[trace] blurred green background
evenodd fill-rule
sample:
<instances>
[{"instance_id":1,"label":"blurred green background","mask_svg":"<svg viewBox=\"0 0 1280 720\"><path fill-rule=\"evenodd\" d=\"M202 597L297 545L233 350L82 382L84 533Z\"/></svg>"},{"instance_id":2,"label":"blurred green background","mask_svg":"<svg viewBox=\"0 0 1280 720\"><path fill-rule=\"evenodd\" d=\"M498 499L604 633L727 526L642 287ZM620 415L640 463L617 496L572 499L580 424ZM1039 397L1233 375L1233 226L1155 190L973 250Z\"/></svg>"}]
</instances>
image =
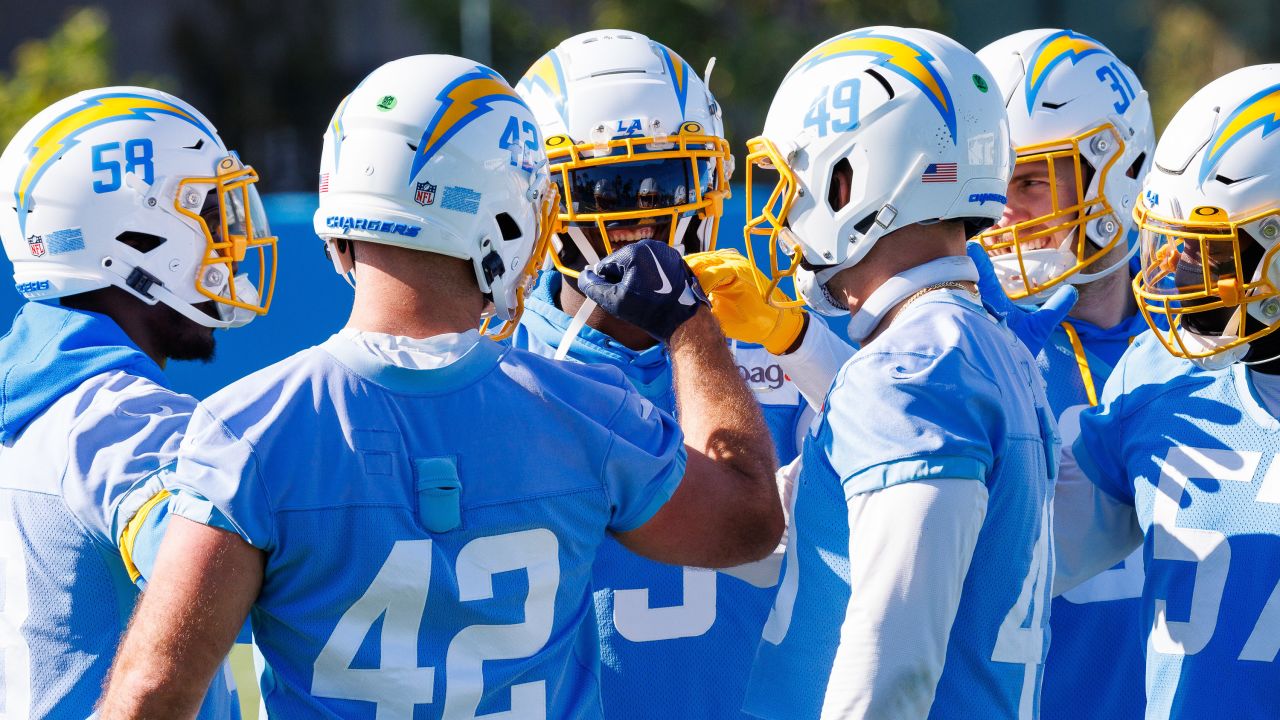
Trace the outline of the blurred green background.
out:
<instances>
[{"instance_id":1,"label":"blurred green background","mask_svg":"<svg viewBox=\"0 0 1280 720\"><path fill-rule=\"evenodd\" d=\"M1235 67L1275 59L1280 26L1280 4L1270 0L1130 0L1025 0L1000 7L982 0L602 0L586 3L557 0L302 0L139 3L134 0L105 0L86 7L57 2L27 3L22 13L8 13L0 34L0 146L38 109L79 89L115 83L146 84L174 92L209 115L226 141L261 172L267 192L313 190L323 128L340 98L368 72L393 57L430 52L461 54L488 63L514 82L540 54L570 35L594 28L619 27L642 32L674 49L699 70L717 56L712 88L725 108L729 138L737 148L758 130L774 90L791 63L816 43L839 32L871 24L918 26L945 32L975 50L1010 32L1036 27L1069 27L1100 39L1137 71L1151 95L1158 129L1195 89Z\"/></svg>"}]
</instances>

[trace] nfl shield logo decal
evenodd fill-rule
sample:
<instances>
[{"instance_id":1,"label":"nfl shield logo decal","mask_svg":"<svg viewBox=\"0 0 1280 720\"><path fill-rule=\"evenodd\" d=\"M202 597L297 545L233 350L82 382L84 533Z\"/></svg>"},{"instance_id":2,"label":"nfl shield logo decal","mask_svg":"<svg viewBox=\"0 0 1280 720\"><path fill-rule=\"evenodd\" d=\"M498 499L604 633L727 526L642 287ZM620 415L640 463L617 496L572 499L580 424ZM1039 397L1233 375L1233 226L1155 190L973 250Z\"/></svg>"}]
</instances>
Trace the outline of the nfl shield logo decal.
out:
<instances>
[{"instance_id":1,"label":"nfl shield logo decal","mask_svg":"<svg viewBox=\"0 0 1280 720\"><path fill-rule=\"evenodd\" d=\"M437 186L425 181L416 184L415 202L420 205L425 206L433 204L435 199Z\"/></svg>"},{"instance_id":2,"label":"nfl shield logo decal","mask_svg":"<svg viewBox=\"0 0 1280 720\"><path fill-rule=\"evenodd\" d=\"M31 254L35 257L43 257L46 253L46 247L42 237L38 235L33 235L28 238L28 242Z\"/></svg>"}]
</instances>

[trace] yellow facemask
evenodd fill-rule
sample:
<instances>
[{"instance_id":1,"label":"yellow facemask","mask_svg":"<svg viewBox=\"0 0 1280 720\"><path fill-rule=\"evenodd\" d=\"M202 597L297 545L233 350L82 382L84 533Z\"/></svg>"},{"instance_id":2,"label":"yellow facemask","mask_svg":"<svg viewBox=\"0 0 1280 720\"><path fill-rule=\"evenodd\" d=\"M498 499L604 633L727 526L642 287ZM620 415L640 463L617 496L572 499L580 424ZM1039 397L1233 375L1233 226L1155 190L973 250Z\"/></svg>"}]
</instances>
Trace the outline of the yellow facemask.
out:
<instances>
[{"instance_id":1,"label":"yellow facemask","mask_svg":"<svg viewBox=\"0 0 1280 720\"><path fill-rule=\"evenodd\" d=\"M1042 294L1089 267L1108 254L1123 238L1123 230L1117 225L1109 242L1099 248L1085 238L1085 231L1089 223L1112 214L1113 208L1106 195L1106 180L1113 166L1124 154L1124 144L1115 128L1108 123L1069 138L1016 148L1015 178L1027 168L1043 166L1052 207L1047 213L1003 227L994 227L978 235L978 239L993 259L1011 253L1015 258L1020 287L1005 289L1011 299L1018 300ZM1059 264L1048 276L1032 271L1023 253L1032 249L1026 246L1064 232L1074 230L1074 259ZM1082 159L1081 147L1092 144L1098 152L1109 152L1108 144L1116 148L1105 165L1093 171L1098 181L1097 192L1087 197L1085 179L1086 161ZM1059 202L1059 191L1063 183L1073 183L1076 202L1068 205ZM1055 161L1066 158L1071 163L1069 177L1060 177Z\"/></svg>"},{"instance_id":2,"label":"yellow facemask","mask_svg":"<svg viewBox=\"0 0 1280 720\"><path fill-rule=\"evenodd\" d=\"M704 223L710 223L708 249L713 249L724 202L730 195L728 180L732 159L727 140L707 133L697 122L685 122L675 136L628 137L574 144L568 136L558 135L545 140L549 168L562 200L557 218L562 228L573 226L593 227L603 240L605 255L615 250L606 225L621 221L668 220L668 243L674 245L680 240L676 235L680 217L693 212ZM578 277L578 270L566 266L557 252L550 255L556 269L571 277Z\"/></svg>"},{"instance_id":3,"label":"yellow facemask","mask_svg":"<svg viewBox=\"0 0 1280 720\"><path fill-rule=\"evenodd\" d=\"M1140 203L1134 214L1140 233L1142 268L1132 283L1141 312L1158 339L1173 356L1189 359L1209 358L1260 338L1280 327L1280 291L1266 278L1280 244L1272 242L1280 235L1280 208L1271 208L1234 220L1218 207L1199 207L1192 210L1190 220L1161 217ZM1193 327L1199 323L1211 323L1219 341L1190 347L1184 332L1205 336L1204 328ZM1266 250L1247 233L1241 230L1247 226L1272 245ZM1246 328L1249 314L1260 320L1262 327L1251 332Z\"/></svg>"},{"instance_id":4,"label":"yellow facemask","mask_svg":"<svg viewBox=\"0 0 1280 720\"><path fill-rule=\"evenodd\" d=\"M211 300L262 315L267 313L273 296L277 266L277 239L271 232L256 187L258 176L252 167L246 166L233 154L219 161L214 177L188 177L179 182L173 205L179 213L198 222L206 240L206 248L195 281L196 290ZM257 299L238 296L233 278L251 265L250 280L257 274L255 285L259 294ZM216 199L217 218L213 216L214 207L209 201ZM213 195L206 186L212 186Z\"/></svg>"},{"instance_id":5,"label":"yellow facemask","mask_svg":"<svg viewBox=\"0 0 1280 720\"><path fill-rule=\"evenodd\" d=\"M803 306L804 302L794 291L794 277L802 256L800 245L791 238L791 232L783 225L798 193L798 183L786 159L771 141L761 135L748 141L746 163L746 206L750 216L744 228L744 242L748 257L755 267L764 267L768 286L760 290L771 306L782 308ZM763 193L755 190L756 182L768 182L759 178L761 172L777 174L777 178L756 211L756 202ZM756 256L757 236L765 238L769 261L767 265L760 263Z\"/></svg>"}]
</instances>

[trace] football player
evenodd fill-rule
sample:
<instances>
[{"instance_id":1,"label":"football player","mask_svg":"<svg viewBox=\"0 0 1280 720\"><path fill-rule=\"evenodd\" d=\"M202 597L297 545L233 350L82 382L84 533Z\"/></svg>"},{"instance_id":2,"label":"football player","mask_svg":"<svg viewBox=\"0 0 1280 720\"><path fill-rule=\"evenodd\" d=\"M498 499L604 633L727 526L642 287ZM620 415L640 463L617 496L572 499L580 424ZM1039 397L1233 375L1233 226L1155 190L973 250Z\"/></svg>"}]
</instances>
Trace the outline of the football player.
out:
<instances>
[{"instance_id":1,"label":"football player","mask_svg":"<svg viewBox=\"0 0 1280 720\"><path fill-rule=\"evenodd\" d=\"M274 243L255 191L257 175L228 150L207 118L189 104L166 93L139 87L111 87L82 92L51 105L26 123L0 156L0 185L12 193L0 207L0 236L19 291L27 300L0 343L0 648L0 705L6 718L85 717L96 700L136 599L139 559L131 556L133 530L167 497L155 471L172 460L197 402L172 390L162 370L167 360L209 360L214 353L214 329L241 326L268 309L274 272ZM208 695L200 717L240 715L228 669Z\"/></svg>"},{"instance_id":2,"label":"football player","mask_svg":"<svg viewBox=\"0 0 1280 720\"><path fill-rule=\"evenodd\" d=\"M1109 374L1133 338L1147 328L1131 294L1129 260L1139 249L1132 211L1154 151L1154 135L1148 98L1136 75L1099 42L1070 30L1045 29L1020 32L991 44L977 53L993 74L1005 103L1017 156L1004 213L997 226L979 236L1010 299L1020 302L1040 302L1064 283L1076 286L1080 294L1069 319L1057 328L1037 358L1064 444L1076 439L1079 411L1094 405ZM1143 583L1143 556L1138 550L1116 566L1052 601L1052 644L1045 664L1041 718L1141 718L1144 702L1139 602ZM1098 673L1097 658L1107 657L1106 672Z\"/></svg>"},{"instance_id":3,"label":"football player","mask_svg":"<svg viewBox=\"0 0 1280 720\"><path fill-rule=\"evenodd\" d=\"M328 341L248 377L202 403L179 453L169 527L150 584L122 647L102 707L103 717L176 716L192 707L248 610L267 669L262 678L265 709L283 717L466 717L503 712L518 717L600 717L596 631L590 593L592 560L608 532L639 553L668 562L717 567L760 557L776 546L783 525L767 431L710 312L695 297L696 282L677 257L661 270L671 297L690 299L661 326L672 350L678 400L698 412L683 427L642 397L615 368L561 363L481 338L476 328L488 302L500 338L519 320L528 275L542 263L558 199L547 174L542 138L526 105L495 71L462 58L427 54L398 60L376 69L340 105L326 134L321 173L328 176L314 221L339 270L355 277L355 303L347 327Z\"/></svg>"},{"instance_id":4,"label":"football player","mask_svg":"<svg viewBox=\"0 0 1280 720\"><path fill-rule=\"evenodd\" d=\"M824 411L804 442L786 549L785 574L754 665L745 710L766 718L1032 717L1036 708L1047 638L1047 605L1053 558L1048 507L1054 473L1055 432L1033 359L1013 334L986 311L975 293L978 271L965 255L965 238L998 220L1012 165L1007 119L989 73L973 54L942 35L923 30L872 27L839 35L811 50L793 66L772 103L763 134L748 144L748 188L769 178L746 232L769 238L772 281L760 296L777 299L778 285L791 276L808 306L828 314L852 312L848 334L862 348L841 368L825 397ZM794 334L796 322L776 315L765 324L784 337Z\"/></svg>"},{"instance_id":5,"label":"football player","mask_svg":"<svg viewBox=\"0 0 1280 720\"><path fill-rule=\"evenodd\" d=\"M535 62L516 88L530 105L546 138L552 179L560 186L562 231L553 240L552 267L541 274L512 342L539 354L618 367L642 395L667 412L676 413L672 354L665 344L641 328L604 312L583 296L577 280L584 267L633 242L655 239L690 254L714 246L733 159L723 133L720 107L696 72L674 51L638 33L614 29L589 32L569 38ZM605 715L612 718L689 717L738 719L752 657L773 598L776 577L752 583L702 568L671 566L644 558L608 539L597 556L593 577L603 659L601 683ZM734 344L735 360L761 405L782 463L797 455L797 432L813 416L775 358L759 345Z\"/></svg>"},{"instance_id":6,"label":"football player","mask_svg":"<svg viewBox=\"0 0 1280 720\"><path fill-rule=\"evenodd\" d=\"M1112 371L1097 405L1080 413L1078 437L1067 453L1055 503L1055 528L1063 539L1059 585L1063 589L1141 543L1147 560L1142 602L1147 718L1272 718L1280 716L1280 665L1280 471L1276 463L1280 405L1280 267L1276 261L1280 225L1280 175L1273 161L1280 147L1274 119L1280 106L1280 65L1260 65L1231 72L1194 94L1172 119L1160 139L1135 212L1141 246L1141 269L1133 284L1141 313L1150 325Z\"/></svg>"}]
</instances>

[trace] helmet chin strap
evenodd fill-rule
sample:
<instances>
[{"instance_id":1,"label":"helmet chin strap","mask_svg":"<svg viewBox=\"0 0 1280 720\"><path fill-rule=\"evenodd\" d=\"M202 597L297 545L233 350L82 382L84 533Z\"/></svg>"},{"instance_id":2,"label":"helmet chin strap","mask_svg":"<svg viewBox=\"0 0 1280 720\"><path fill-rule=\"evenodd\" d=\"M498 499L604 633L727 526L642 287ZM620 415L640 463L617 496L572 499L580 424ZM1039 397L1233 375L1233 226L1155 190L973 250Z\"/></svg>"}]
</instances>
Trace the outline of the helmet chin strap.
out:
<instances>
[{"instance_id":1,"label":"helmet chin strap","mask_svg":"<svg viewBox=\"0 0 1280 720\"><path fill-rule=\"evenodd\" d=\"M1129 249L1122 258L1118 259L1113 265L1103 270L1092 273L1078 273L1068 281L1072 284L1085 284L1107 276L1115 272L1122 267L1128 267L1130 261L1140 249L1139 243L1135 241L1131 245ZM1086 242L1092 242L1087 239L1087 234L1085 234ZM1079 231L1078 227L1073 233Z\"/></svg>"},{"instance_id":2,"label":"helmet chin strap","mask_svg":"<svg viewBox=\"0 0 1280 720\"><path fill-rule=\"evenodd\" d=\"M585 326L588 318L598 305L594 301L586 297L559 341L553 360L564 360L570 350L573 341ZM569 237L587 262L586 268L592 268L600 262L600 257L590 243L581 229L577 227L568 227L565 232ZM678 222L673 223L674 233L673 237L677 240L682 238L691 217L681 217ZM682 250L677 243L677 250Z\"/></svg>"},{"instance_id":3,"label":"helmet chin strap","mask_svg":"<svg viewBox=\"0 0 1280 720\"><path fill-rule=\"evenodd\" d=\"M553 360L564 360L567 356L573 341L586 324L587 319L598 305L592 299L585 297L583 302L575 314L558 344ZM600 258L579 227L569 227L566 233L572 240L583 257L587 262L587 267L593 267L599 263Z\"/></svg>"},{"instance_id":4,"label":"helmet chin strap","mask_svg":"<svg viewBox=\"0 0 1280 720\"><path fill-rule=\"evenodd\" d=\"M965 281L978 282L978 269L967 256L949 256L936 259L904 271L888 280L875 290L861 305L850 321L848 328L849 337L855 343L861 344L881 322L889 311L911 295L929 286L945 282Z\"/></svg>"},{"instance_id":5,"label":"helmet chin strap","mask_svg":"<svg viewBox=\"0 0 1280 720\"><path fill-rule=\"evenodd\" d=\"M214 300L218 316L213 317L177 295L160 282L154 281L145 285L131 285L129 281L135 269L118 258L108 257L102 263L103 269L119 277L124 281L120 287L149 305L163 303L194 323L207 327L222 329L244 326L257 317L257 313ZM243 272L232 279L237 297L247 304L256 304L260 298L258 290ZM225 295L226 281L222 286Z\"/></svg>"},{"instance_id":6,"label":"helmet chin strap","mask_svg":"<svg viewBox=\"0 0 1280 720\"><path fill-rule=\"evenodd\" d=\"M1185 345L1190 349L1205 351L1213 350L1234 341L1239 338L1240 322L1239 317L1236 313L1224 328L1220 336L1204 336L1180 328L1176 331ZM1243 359L1249 350L1249 344L1245 343L1234 348L1203 357L1190 358L1191 362L1202 369L1212 371L1224 369Z\"/></svg>"}]
</instances>

